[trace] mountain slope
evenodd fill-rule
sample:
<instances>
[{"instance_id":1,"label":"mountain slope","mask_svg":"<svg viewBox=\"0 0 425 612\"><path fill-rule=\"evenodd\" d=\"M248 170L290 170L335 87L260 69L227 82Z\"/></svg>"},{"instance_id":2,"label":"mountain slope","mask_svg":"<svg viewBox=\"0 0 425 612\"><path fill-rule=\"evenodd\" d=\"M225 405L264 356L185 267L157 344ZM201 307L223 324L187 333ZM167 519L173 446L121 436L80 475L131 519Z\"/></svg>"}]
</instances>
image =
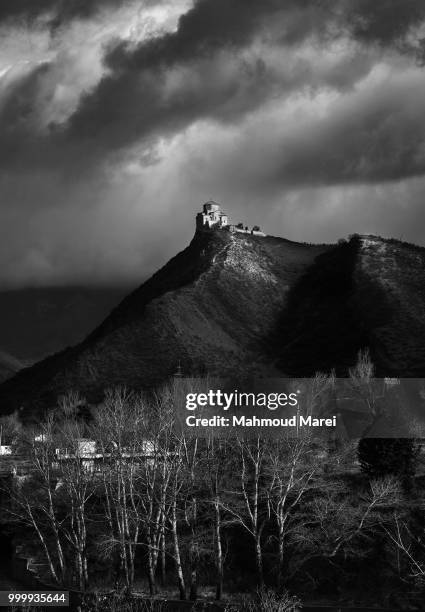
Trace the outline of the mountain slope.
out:
<instances>
[{"instance_id":1,"label":"mountain slope","mask_svg":"<svg viewBox=\"0 0 425 612\"><path fill-rule=\"evenodd\" d=\"M360 256L355 272L355 277L358 288L358 300L363 306L361 313L371 330L369 340L379 371L391 376L420 377L425 376L425 248L394 240L386 240L372 236L361 237Z\"/></svg>"},{"instance_id":2,"label":"mountain slope","mask_svg":"<svg viewBox=\"0 0 425 612\"><path fill-rule=\"evenodd\" d=\"M360 349L369 348L379 376L425 376L425 248L371 236L358 236L335 245L307 245L276 238L217 231L210 233L196 233L189 246L128 297L79 345L48 358L0 385L0 411L9 412L22 406L24 417L54 405L58 395L71 388L78 390L90 401L98 401L106 387L124 384L131 387L155 385L173 374L180 361L184 373L217 375L238 374L265 376L293 375L307 376L334 368L342 377L355 362Z\"/></svg>"},{"instance_id":3,"label":"mountain slope","mask_svg":"<svg viewBox=\"0 0 425 612\"><path fill-rule=\"evenodd\" d=\"M294 243L280 238L262 237L218 231L211 233L196 233L189 246L122 302L101 325L78 346L51 357L20 373L0 387L0 411L9 411L22 406L30 411L54 404L56 397L70 387L79 390L90 400L95 401L100 398L105 387L120 384L132 386L152 385L171 375L180 361L184 372L220 374L253 371L277 372L267 351L267 339L275 327L291 287L312 264L316 256L331 247Z\"/></svg>"},{"instance_id":4,"label":"mountain slope","mask_svg":"<svg viewBox=\"0 0 425 612\"><path fill-rule=\"evenodd\" d=\"M307 272L293 287L286 306L281 315L277 330L270 342L278 356L277 365L288 374L311 376L318 370L327 371L334 368L339 376L345 376L360 349L369 348L378 375L401 377L420 377L425 375L425 248L393 240L388 240L374 236L354 236L349 242L340 244L333 249L319 256Z\"/></svg>"},{"instance_id":5,"label":"mountain slope","mask_svg":"<svg viewBox=\"0 0 425 612\"><path fill-rule=\"evenodd\" d=\"M12 356L0 350L0 382L1 382L11 377L19 371L23 366L21 362Z\"/></svg>"}]
</instances>

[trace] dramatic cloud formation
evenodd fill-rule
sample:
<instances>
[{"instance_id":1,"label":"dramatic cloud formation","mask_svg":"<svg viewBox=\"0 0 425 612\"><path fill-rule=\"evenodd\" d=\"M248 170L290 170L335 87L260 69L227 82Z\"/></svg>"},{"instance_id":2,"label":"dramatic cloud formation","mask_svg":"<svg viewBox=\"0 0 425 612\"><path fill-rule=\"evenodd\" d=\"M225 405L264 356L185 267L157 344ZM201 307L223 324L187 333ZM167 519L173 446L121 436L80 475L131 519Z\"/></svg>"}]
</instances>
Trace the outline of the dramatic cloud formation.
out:
<instances>
[{"instance_id":1,"label":"dramatic cloud formation","mask_svg":"<svg viewBox=\"0 0 425 612\"><path fill-rule=\"evenodd\" d=\"M51 25L57 26L62 23L69 21L76 18L88 18L95 14L101 9L109 7L118 7L124 5L126 0L2 0L0 7L0 21L23 19L29 22L41 17L46 17Z\"/></svg>"},{"instance_id":2,"label":"dramatic cloud formation","mask_svg":"<svg viewBox=\"0 0 425 612\"><path fill-rule=\"evenodd\" d=\"M425 172L425 126L421 101L424 97L425 3L421 0L296 0L162 0L13 0L0 6L0 32L4 49L0 61L0 253L2 262L1 283L11 285L80 282L138 282L190 240L194 211L209 196L221 200L234 218L264 225L266 230L299 240L333 240L354 230L398 235L402 227L404 239L422 242L420 192Z\"/></svg>"}]
</instances>

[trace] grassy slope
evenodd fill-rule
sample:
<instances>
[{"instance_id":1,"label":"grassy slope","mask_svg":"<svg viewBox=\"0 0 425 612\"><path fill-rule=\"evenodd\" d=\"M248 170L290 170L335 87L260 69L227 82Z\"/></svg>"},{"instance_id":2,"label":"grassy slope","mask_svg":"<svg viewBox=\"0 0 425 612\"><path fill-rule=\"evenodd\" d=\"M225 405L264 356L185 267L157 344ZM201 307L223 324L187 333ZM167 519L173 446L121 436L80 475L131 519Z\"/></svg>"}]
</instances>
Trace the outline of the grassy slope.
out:
<instances>
[{"instance_id":1,"label":"grassy slope","mask_svg":"<svg viewBox=\"0 0 425 612\"><path fill-rule=\"evenodd\" d=\"M386 240L370 236L362 238L359 258L355 273L359 305L359 309L365 322L369 329L369 339L378 369L383 374L397 376L414 376L421 377L425 375L425 248L393 240Z\"/></svg>"},{"instance_id":2,"label":"grassy slope","mask_svg":"<svg viewBox=\"0 0 425 612\"><path fill-rule=\"evenodd\" d=\"M358 256L359 245L355 240L337 246L320 255L293 287L286 308L282 311L276 335L270 338L271 349L279 355L278 364L281 370L293 375L312 376L319 370L326 371L336 368L338 374L344 376L347 372L347 368L355 362L358 350L367 344L367 338L352 303L355 290L353 275Z\"/></svg>"},{"instance_id":3,"label":"grassy slope","mask_svg":"<svg viewBox=\"0 0 425 612\"><path fill-rule=\"evenodd\" d=\"M379 375L421 376L425 371L425 249L374 237L362 237L334 246L311 246L271 237L264 238L218 232L211 234L196 234L190 245L121 303L104 322L80 344L19 373L0 387L0 410L6 412L23 405L29 412L54 404L57 395L69 388L78 389L92 401L100 399L103 388L118 384L133 386L152 385L170 376L180 361L186 373L277 375L281 374L312 375L317 371L335 368L338 375L346 375L349 367L355 363L358 350L369 346Z\"/></svg>"},{"instance_id":4,"label":"grassy slope","mask_svg":"<svg viewBox=\"0 0 425 612\"><path fill-rule=\"evenodd\" d=\"M211 234L196 234L190 245L121 303L102 324L79 345L50 358L23 372L0 387L0 410L7 412L23 404L31 410L53 403L57 395L70 387L79 389L92 400L98 399L105 387L117 384L136 386L156 383L172 374L180 360L185 372L221 374L266 368L269 372L273 369L272 360L267 357L266 342L268 335L273 331L290 289L303 272L311 265L316 255L330 247L304 245L273 237L262 238L218 232Z\"/></svg>"},{"instance_id":5,"label":"grassy slope","mask_svg":"<svg viewBox=\"0 0 425 612\"><path fill-rule=\"evenodd\" d=\"M287 306L282 313L277 334L269 341L279 356L278 365L284 371L292 374L310 376L318 370L328 371L333 368L339 376L346 376L348 368L353 364L360 349L369 348L378 375L407 377L425 375L425 249L397 241L362 235L342 244L321 255L293 287Z\"/></svg>"}]
</instances>

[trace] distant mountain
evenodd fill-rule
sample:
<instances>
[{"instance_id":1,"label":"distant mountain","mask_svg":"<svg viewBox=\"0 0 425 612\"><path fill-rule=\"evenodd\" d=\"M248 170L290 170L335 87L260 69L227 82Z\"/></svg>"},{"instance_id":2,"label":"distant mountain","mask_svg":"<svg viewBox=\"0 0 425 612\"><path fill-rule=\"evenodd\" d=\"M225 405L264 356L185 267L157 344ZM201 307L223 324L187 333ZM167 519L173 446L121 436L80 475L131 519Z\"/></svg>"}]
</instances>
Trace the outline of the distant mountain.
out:
<instances>
[{"instance_id":1,"label":"distant mountain","mask_svg":"<svg viewBox=\"0 0 425 612\"><path fill-rule=\"evenodd\" d=\"M0 351L0 383L8 378L12 377L17 372L23 367L23 364L18 360L12 356Z\"/></svg>"},{"instance_id":2,"label":"distant mountain","mask_svg":"<svg viewBox=\"0 0 425 612\"><path fill-rule=\"evenodd\" d=\"M296 243L281 238L256 236L219 230L211 232L197 232L189 246L120 303L105 320L81 343L20 372L0 386L0 408L4 413L23 405L25 415L54 404L57 396L70 388L77 389L91 401L99 401L105 388L116 385L135 387L155 385L173 374L179 362L185 374L243 374L263 376L306 375L334 368L339 375L346 375L348 367L355 363L359 349L369 347L379 374L398 376L422 376L425 370L425 249L396 241L369 236L353 237L336 245L312 245Z\"/></svg>"},{"instance_id":3,"label":"distant mountain","mask_svg":"<svg viewBox=\"0 0 425 612\"><path fill-rule=\"evenodd\" d=\"M126 288L102 288L96 289L76 287L58 288L44 288L0 291L0 346L2 350L26 362L33 362L80 342L94 327L98 325L128 292Z\"/></svg>"}]
</instances>

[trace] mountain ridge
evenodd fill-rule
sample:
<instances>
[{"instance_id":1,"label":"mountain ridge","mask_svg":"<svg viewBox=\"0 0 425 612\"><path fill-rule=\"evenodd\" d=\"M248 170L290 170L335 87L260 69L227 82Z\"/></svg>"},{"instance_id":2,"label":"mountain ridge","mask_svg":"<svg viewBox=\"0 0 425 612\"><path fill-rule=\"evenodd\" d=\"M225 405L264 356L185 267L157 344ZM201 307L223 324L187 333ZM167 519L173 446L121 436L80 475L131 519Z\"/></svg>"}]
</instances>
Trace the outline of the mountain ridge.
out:
<instances>
[{"instance_id":1,"label":"mountain ridge","mask_svg":"<svg viewBox=\"0 0 425 612\"><path fill-rule=\"evenodd\" d=\"M359 350L369 348L379 375L418 376L425 371L425 325L422 314L425 310L425 248L369 235L355 235L334 245L313 245L293 242L279 237L236 234L223 230L196 232L190 244L112 310L109 316L79 344L23 370L0 386L0 411L9 412L22 407L24 417L54 406L57 396L71 388L80 391L90 403L100 401L105 388L117 385L139 388L155 386L170 377L180 362L184 373L190 375L307 376L332 369L342 377L355 362Z\"/></svg>"},{"instance_id":2,"label":"mountain ridge","mask_svg":"<svg viewBox=\"0 0 425 612\"><path fill-rule=\"evenodd\" d=\"M283 306L285 297L294 281L310 265L317 254L327 249L329 245L310 245L292 242L282 238L232 234L226 231L196 232L190 244L117 306L105 320L79 344L46 359L23 371L0 387L0 410L9 411L22 407L53 405L56 396L70 387L78 389L92 401L97 401L106 385L125 384L131 386L154 385L169 377L180 361L186 373L227 373L245 370L246 364L264 360L264 340Z\"/></svg>"}]
</instances>

